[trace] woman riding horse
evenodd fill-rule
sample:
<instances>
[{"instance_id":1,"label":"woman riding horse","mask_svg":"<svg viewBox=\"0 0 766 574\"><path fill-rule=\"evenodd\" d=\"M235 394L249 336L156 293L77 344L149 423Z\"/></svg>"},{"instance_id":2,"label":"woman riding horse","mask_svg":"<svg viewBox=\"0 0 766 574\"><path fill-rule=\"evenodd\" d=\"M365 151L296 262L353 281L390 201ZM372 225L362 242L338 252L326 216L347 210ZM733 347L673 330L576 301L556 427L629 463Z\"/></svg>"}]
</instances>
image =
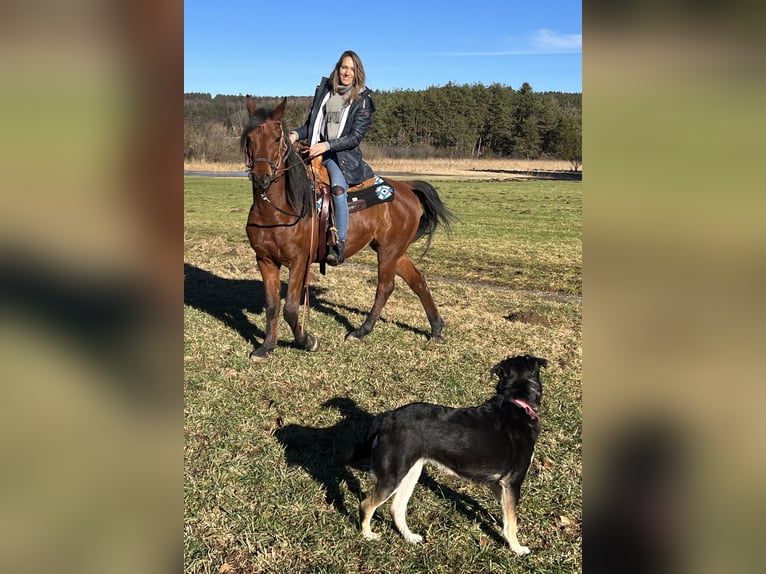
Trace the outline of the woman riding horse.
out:
<instances>
[{"instance_id":1,"label":"woman riding horse","mask_svg":"<svg viewBox=\"0 0 766 574\"><path fill-rule=\"evenodd\" d=\"M312 351L319 347L316 338L306 331L299 317L299 304L307 288L310 266L315 260L319 239L315 197L305 166L288 139L282 121L287 99L272 111L257 109L252 97L246 96L249 119L241 138L241 146L247 160L253 195L246 230L263 279L266 316L265 340L249 355L253 361L267 357L276 348L280 295L280 267L285 266L290 270L283 316L292 329L297 347ZM353 213L350 218L344 256L349 257L368 245L377 253L378 281L374 302L364 323L346 336L346 340L359 340L371 332L395 286L395 276L399 275L421 300L431 328L430 339L439 342L444 322L429 291L425 277L406 254L409 244L422 237L427 237L426 250L439 223L448 230L452 216L431 185L422 181L403 182L382 178L394 191L394 199Z\"/></svg>"}]
</instances>

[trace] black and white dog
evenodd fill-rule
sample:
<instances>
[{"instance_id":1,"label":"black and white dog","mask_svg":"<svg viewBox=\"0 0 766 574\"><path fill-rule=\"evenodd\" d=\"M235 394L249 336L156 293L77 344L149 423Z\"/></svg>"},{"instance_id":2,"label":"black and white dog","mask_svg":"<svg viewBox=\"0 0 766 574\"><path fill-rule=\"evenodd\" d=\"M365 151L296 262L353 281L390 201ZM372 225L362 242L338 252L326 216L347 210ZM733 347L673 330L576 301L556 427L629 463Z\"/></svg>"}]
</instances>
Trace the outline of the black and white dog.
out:
<instances>
[{"instance_id":1,"label":"black and white dog","mask_svg":"<svg viewBox=\"0 0 766 574\"><path fill-rule=\"evenodd\" d=\"M517 538L517 520L516 509L522 484L530 465L536 440L540 432L539 409L542 393L539 369L548 365L547 359L527 355L506 358L491 369L490 374L497 377L496 394L482 405L466 408L454 408L425 403L414 403L377 415L373 420L367 433L366 442L370 449L371 468L375 484L373 492L360 505L362 535L371 541L380 537L372 531L370 523L375 510L393 495L391 514L398 530L409 543L419 543L423 538L409 530L406 521L406 507L425 463L433 463L463 478L489 485L501 505L503 514L503 535L513 551L520 555L529 553L529 548L520 544Z\"/></svg>"}]
</instances>

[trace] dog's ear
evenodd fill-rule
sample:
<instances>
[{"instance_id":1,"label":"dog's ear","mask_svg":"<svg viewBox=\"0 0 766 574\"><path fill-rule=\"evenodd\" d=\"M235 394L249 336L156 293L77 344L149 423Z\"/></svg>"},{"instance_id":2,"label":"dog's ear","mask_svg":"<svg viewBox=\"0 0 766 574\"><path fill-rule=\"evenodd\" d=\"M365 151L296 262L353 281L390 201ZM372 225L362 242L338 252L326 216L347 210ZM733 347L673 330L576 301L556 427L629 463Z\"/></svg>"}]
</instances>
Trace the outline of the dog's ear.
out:
<instances>
[{"instance_id":1,"label":"dog's ear","mask_svg":"<svg viewBox=\"0 0 766 574\"><path fill-rule=\"evenodd\" d=\"M546 368L548 367L548 360L545 358L541 358L532 356L528 356L529 358L530 359L537 362L538 366Z\"/></svg>"}]
</instances>

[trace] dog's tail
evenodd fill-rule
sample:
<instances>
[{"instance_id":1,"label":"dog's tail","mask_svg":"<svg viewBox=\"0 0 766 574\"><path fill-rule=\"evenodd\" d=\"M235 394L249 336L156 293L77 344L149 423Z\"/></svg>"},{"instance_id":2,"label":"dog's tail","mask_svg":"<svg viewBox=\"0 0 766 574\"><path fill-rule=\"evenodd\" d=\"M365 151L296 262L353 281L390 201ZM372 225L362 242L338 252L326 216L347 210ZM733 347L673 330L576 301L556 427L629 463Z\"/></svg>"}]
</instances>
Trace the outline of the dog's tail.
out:
<instances>
[{"instance_id":1,"label":"dog's tail","mask_svg":"<svg viewBox=\"0 0 766 574\"><path fill-rule=\"evenodd\" d=\"M381 427L383 416L380 414L374 417L369 426L366 433L365 438L354 446L353 451L350 455L347 462L351 463L365 460L370 458L373 443Z\"/></svg>"}]
</instances>

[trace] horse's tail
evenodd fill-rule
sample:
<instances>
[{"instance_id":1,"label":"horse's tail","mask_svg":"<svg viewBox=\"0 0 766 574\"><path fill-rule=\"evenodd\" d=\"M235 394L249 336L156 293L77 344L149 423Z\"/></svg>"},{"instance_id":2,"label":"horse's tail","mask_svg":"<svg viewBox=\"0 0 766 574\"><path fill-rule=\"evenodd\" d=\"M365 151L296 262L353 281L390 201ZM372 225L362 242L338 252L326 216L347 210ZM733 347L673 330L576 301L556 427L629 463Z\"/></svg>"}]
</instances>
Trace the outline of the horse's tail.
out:
<instances>
[{"instance_id":1,"label":"horse's tail","mask_svg":"<svg viewBox=\"0 0 766 574\"><path fill-rule=\"evenodd\" d=\"M451 230L451 225L455 218L453 214L442 202L435 188L427 182L420 180L412 182L412 188L420 201L423 211L420 220L418 229L414 238L413 242L424 236L428 239L423 253L425 254L430 246L433 234L440 223L448 234Z\"/></svg>"}]
</instances>

